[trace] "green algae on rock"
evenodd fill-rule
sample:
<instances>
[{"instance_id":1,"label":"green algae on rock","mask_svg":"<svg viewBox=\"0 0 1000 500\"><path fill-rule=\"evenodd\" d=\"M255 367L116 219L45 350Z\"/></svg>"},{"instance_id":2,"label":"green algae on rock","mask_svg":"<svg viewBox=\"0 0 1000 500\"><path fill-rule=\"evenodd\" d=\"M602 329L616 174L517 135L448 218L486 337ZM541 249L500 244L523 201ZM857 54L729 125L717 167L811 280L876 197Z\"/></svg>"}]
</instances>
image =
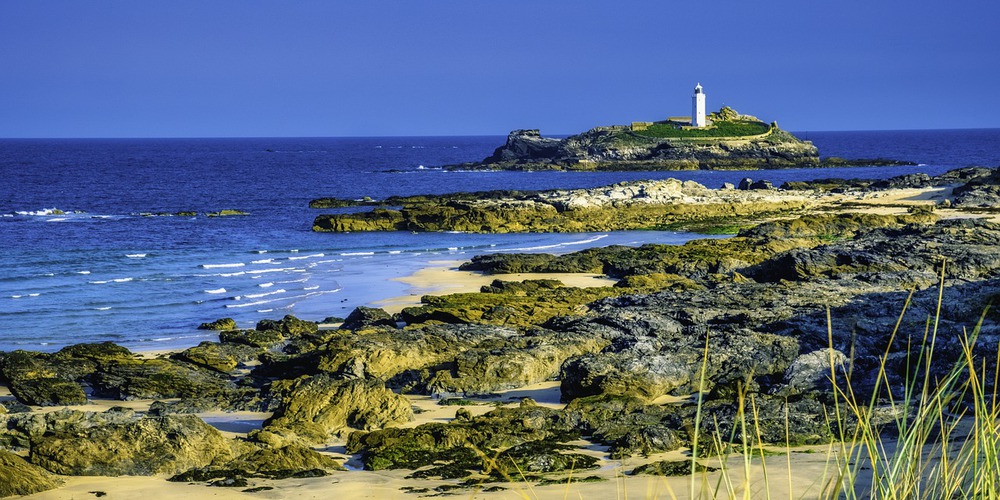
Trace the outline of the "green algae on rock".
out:
<instances>
[{"instance_id":1,"label":"green algae on rock","mask_svg":"<svg viewBox=\"0 0 1000 500\"><path fill-rule=\"evenodd\" d=\"M800 192L781 192L773 190L712 190L694 181L662 180L625 182L608 186L586 189L511 192L459 193L435 196L412 197L401 200L401 209L377 208L370 211L319 215L314 219L313 231L343 232L362 231L459 231L479 233L544 232L576 232L645 229L655 229L679 222L725 217L744 217L804 210L822 204L828 195Z\"/></svg>"},{"instance_id":2,"label":"green algae on rock","mask_svg":"<svg viewBox=\"0 0 1000 500\"><path fill-rule=\"evenodd\" d=\"M43 468L32 464L15 454L0 448L0 498L27 495L49 490L59 486L62 482Z\"/></svg>"}]
</instances>

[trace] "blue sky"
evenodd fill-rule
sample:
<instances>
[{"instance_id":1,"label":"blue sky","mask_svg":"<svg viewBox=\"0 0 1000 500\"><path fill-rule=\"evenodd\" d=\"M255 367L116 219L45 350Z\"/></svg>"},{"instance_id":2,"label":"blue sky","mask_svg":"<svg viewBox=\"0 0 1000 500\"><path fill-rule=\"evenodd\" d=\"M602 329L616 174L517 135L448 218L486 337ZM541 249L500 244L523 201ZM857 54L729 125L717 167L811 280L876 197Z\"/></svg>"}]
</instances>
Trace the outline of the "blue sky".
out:
<instances>
[{"instance_id":1,"label":"blue sky","mask_svg":"<svg viewBox=\"0 0 1000 500\"><path fill-rule=\"evenodd\" d=\"M167 137L442 135L502 135L515 128L540 128L544 134L571 134L594 126L690 114L690 92L697 81L705 86L710 110L725 104L791 130L853 130L1000 127L1000 3L981 1L691 1L687 2L582 0L430 1L85 1L7 0L0 3L0 137Z\"/></svg>"}]
</instances>

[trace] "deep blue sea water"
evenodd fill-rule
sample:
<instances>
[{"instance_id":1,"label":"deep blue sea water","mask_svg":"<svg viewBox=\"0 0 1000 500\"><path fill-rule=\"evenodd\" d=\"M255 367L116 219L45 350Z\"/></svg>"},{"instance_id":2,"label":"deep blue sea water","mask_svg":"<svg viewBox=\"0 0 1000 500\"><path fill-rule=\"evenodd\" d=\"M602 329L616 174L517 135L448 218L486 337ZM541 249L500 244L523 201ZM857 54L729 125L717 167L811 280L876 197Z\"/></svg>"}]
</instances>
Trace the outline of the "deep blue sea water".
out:
<instances>
[{"instance_id":1,"label":"deep blue sea water","mask_svg":"<svg viewBox=\"0 0 1000 500\"><path fill-rule=\"evenodd\" d=\"M311 231L312 220L320 211L307 208L309 199L326 196L351 198L477 190L592 187L627 180L674 177L694 180L711 187L749 177L780 182L827 177L885 178L911 172L939 173L966 165L1000 166L1000 130L857 132L804 132L798 136L814 141L824 156L896 158L922 163L919 167L816 169L745 172L445 172L433 166L482 159L505 140L501 137L423 137L405 138L0 140L0 350L20 348L51 350L76 342L112 340L136 349L177 348L213 338L213 334L194 329L199 323L229 316L248 328L262 318L278 318L289 313L312 320L348 314L354 307L407 293L407 286L392 280L438 261L466 260L475 254L499 251L568 251L607 244L682 243L693 236L671 232L635 232L501 235L384 233L318 234ZM208 218L203 213L232 208L248 212L247 216ZM197 217L147 217L142 213L198 211Z\"/></svg>"}]
</instances>

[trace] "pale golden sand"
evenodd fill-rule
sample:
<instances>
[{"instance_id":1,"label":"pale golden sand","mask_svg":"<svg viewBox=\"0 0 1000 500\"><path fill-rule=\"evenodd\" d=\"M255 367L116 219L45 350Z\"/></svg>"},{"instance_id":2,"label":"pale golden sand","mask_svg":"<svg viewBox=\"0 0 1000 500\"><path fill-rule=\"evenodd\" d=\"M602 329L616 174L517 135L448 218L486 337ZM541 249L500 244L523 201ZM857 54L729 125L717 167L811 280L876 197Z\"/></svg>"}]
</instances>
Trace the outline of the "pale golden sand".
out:
<instances>
[{"instance_id":1,"label":"pale golden sand","mask_svg":"<svg viewBox=\"0 0 1000 500\"><path fill-rule=\"evenodd\" d=\"M486 275L478 272L460 271L457 267L465 261L431 261L431 266L417 271L412 275L394 279L409 285L407 295L386 299L372 304L383 309L390 313L396 313L406 307L419 306L421 295L442 295L456 293L478 292L482 286L487 285L498 279L505 281L522 281L530 279L557 279L567 286L578 287L593 287L612 286L618 281L599 274L581 273L527 273Z\"/></svg>"},{"instance_id":2,"label":"pale golden sand","mask_svg":"<svg viewBox=\"0 0 1000 500\"><path fill-rule=\"evenodd\" d=\"M33 499L78 499L97 498L92 492L103 491L108 499L233 499L254 498L277 499L293 498L314 499L413 499L422 496L404 491L403 487L426 488L456 484L460 481L405 479L410 471L374 471L348 470L317 478L280 480L251 479L249 487L270 487L274 489L246 494L242 488L216 488L200 484L174 483L166 481L166 476L136 477L63 477L65 484L57 489L26 497ZM542 487L520 483L488 483L482 487L501 486L505 491L486 492L469 489L453 490L455 498L511 499L616 498L689 498L691 477L626 476L637 466L657 460L688 460L682 451L677 451L621 461L608 459L606 447L583 441L572 443L586 447L582 452L601 459L599 469L576 471L575 475L583 477L598 476L605 481L551 485ZM408 396L417 412L414 420L402 426L413 427L426 423L451 421L460 407L476 415L486 413L500 404L509 406L518 405L521 398L530 397L543 406L560 409L558 381L550 381L511 390L498 392L497 396L473 405L444 406L428 396ZM791 454L793 468L791 483L795 498L807 494L816 495L828 479L826 447L801 447ZM786 455L766 457L770 493L776 497L788 497L789 478ZM227 422L262 421L269 414L245 412L212 412L199 415L215 425L225 427ZM127 402L99 400L91 404L72 408L88 411L102 411L112 406L126 406L139 410L146 408L151 401ZM725 480L720 483L720 472L696 476L698 488L719 489L719 498L728 498ZM744 471L742 461L737 457L726 461L735 493L741 496ZM758 458L750 468L752 498L763 497L764 482ZM343 441L331 441L324 449L335 458L343 459ZM664 398L656 402L661 404L678 402L679 398ZM244 433L224 432L227 436L236 437ZM716 467L720 465L716 459L707 464ZM0 388L0 395L7 394L5 388Z\"/></svg>"}]
</instances>

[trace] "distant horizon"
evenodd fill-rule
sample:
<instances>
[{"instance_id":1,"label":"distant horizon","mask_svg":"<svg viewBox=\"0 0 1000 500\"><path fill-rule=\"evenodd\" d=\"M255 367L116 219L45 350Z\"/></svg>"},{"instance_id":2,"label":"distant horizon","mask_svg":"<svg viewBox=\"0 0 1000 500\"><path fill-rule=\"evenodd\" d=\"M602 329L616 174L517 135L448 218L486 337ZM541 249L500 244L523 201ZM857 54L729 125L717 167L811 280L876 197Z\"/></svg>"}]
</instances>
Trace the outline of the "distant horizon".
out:
<instances>
[{"instance_id":1,"label":"distant horizon","mask_svg":"<svg viewBox=\"0 0 1000 500\"><path fill-rule=\"evenodd\" d=\"M171 139L186 140L239 139L345 139L410 138L468 138L505 137L511 132L500 134L473 134L407 135L327 135L295 136L291 135L257 136L134 136L104 137L93 136L65 137L0 137L4 141L29 140L164 140ZM822 130L811 130L787 131L793 134L824 133L863 133L918 132L963 131L983 131L996 130L1000 131L1000 127L967 127L965 128L929 128L895 129ZM585 131L568 134L557 133L553 134L546 134L543 129L540 134L544 137L568 137Z\"/></svg>"}]
</instances>

